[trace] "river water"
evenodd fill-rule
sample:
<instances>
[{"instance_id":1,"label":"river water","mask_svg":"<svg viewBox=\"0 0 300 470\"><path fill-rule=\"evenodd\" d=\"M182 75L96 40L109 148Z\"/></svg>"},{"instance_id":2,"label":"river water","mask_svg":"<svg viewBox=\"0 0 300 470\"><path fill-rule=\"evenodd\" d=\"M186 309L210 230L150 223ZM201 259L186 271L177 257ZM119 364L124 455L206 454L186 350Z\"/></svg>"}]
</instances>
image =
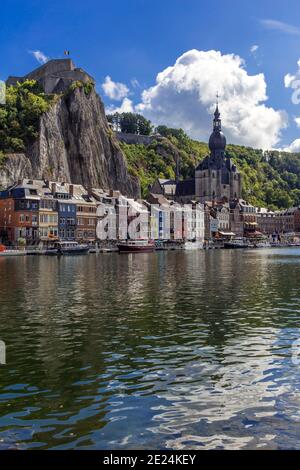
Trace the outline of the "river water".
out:
<instances>
[{"instance_id":1,"label":"river water","mask_svg":"<svg viewBox=\"0 0 300 470\"><path fill-rule=\"evenodd\" d=\"M218 250L206 252L163 252L131 255L103 254L78 257L30 257L0 258L0 339L6 343L6 365L0 365L0 449L255 449L300 449L300 366L294 344L300 337L300 249L265 249L259 250Z\"/></svg>"}]
</instances>

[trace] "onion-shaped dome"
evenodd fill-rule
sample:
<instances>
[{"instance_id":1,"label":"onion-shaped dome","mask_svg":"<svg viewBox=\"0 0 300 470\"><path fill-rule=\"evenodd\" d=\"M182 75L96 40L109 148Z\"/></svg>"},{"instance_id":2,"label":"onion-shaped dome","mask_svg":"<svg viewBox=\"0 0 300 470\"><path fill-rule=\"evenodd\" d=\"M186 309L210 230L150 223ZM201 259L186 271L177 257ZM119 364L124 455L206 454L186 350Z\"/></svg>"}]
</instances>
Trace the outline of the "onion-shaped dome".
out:
<instances>
[{"instance_id":1,"label":"onion-shaped dome","mask_svg":"<svg viewBox=\"0 0 300 470\"><path fill-rule=\"evenodd\" d=\"M226 147L226 139L224 134L220 131L214 130L209 139L209 149L212 151L221 150L219 151L224 151Z\"/></svg>"}]
</instances>

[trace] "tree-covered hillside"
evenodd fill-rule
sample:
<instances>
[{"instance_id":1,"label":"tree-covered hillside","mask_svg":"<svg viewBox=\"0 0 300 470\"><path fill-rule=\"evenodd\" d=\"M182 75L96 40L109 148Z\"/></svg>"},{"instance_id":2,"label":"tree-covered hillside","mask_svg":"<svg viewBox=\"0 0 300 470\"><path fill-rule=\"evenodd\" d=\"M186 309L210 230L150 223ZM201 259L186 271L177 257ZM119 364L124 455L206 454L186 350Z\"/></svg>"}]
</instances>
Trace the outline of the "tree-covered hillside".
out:
<instances>
[{"instance_id":1,"label":"tree-covered hillside","mask_svg":"<svg viewBox=\"0 0 300 470\"><path fill-rule=\"evenodd\" d=\"M266 152L248 147L233 145L227 145L227 154L233 159L243 176L243 196L246 200L255 205L272 209L285 208L300 204L300 154L296 154L273 151ZM175 178L176 162L179 156L180 164L180 174L181 178L193 177L195 166L209 153L207 144L190 139L182 129L170 129L165 126L159 126L156 130L162 137L154 135L151 145L129 145L125 143L119 143L126 156L130 172L140 178L143 196L146 196L149 187L156 178Z\"/></svg>"}]
</instances>

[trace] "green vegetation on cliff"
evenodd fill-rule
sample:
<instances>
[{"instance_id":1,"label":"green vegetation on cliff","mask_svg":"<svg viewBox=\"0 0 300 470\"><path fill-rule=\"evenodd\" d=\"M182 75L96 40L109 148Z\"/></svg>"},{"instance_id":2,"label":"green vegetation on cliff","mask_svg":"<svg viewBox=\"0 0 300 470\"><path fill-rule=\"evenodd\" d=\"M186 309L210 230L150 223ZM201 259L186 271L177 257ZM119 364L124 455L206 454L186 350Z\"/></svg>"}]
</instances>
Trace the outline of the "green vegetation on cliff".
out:
<instances>
[{"instance_id":1,"label":"green vegetation on cliff","mask_svg":"<svg viewBox=\"0 0 300 470\"><path fill-rule=\"evenodd\" d=\"M170 134L152 139L151 145L135 144L131 145L120 141L120 145L126 157L129 171L132 175L139 177L141 185L142 195L146 197L149 187L156 178L166 178L175 179L176 163L179 158L180 166L180 174L182 178L187 178L193 175L195 166L207 153L207 145L190 139L186 135L181 129L177 134L177 130L170 129Z\"/></svg>"},{"instance_id":2,"label":"green vegetation on cliff","mask_svg":"<svg viewBox=\"0 0 300 470\"><path fill-rule=\"evenodd\" d=\"M6 104L0 106L0 152L6 153L21 152L25 151L26 147L38 137L39 127L39 118L44 112L48 110L49 105L53 98L44 94L35 80L28 80L20 84L8 87L6 91Z\"/></svg>"},{"instance_id":3,"label":"green vegetation on cliff","mask_svg":"<svg viewBox=\"0 0 300 470\"><path fill-rule=\"evenodd\" d=\"M287 208L296 205L300 205L300 154L296 154L273 151L267 152L253 148L234 145L227 145L227 155L231 157L239 169L243 177L243 197L252 204L273 209ZM176 162L179 156L180 166L180 178L193 177L195 166L208 154L208 148L206 144L189 138L182 129L170 129L165 126L159 126L156 130L162 137L154 136L151 145L132 144L120 143L122 149L126 156L130 172L140 178L143 197L147 194L149 186L157 178L175 178Z\"/></svg>"},{"instance_id":4,"label":"green vegetation on cliff","mask_svg":"<svg viewBox=\"0 0 300 470\"><path fill-rule=\"evenodd\" d=\"M91 93L94 88L94 84L91 81L85 82L78 80L73 82L72 82L66 94L73 92L76 89L80 89L82 88L87 96Z\"/></svg>"},{"instance_id":5,"label":"green vegetation on cliff","mask_svg":"<svg viewBox=\"0 0 300 470\"><path fill-rule=\"evenodd\" d=\"M24 152L28 146L38 137L39 131L39 122L40 116L48 110L51 104L55 102L60 95L46 95L35 80L27 80L22 83L18 83L17 85L6 88L6 104L0 106L0 165L4 158L3 154L7 153ZM84 83L80 81L75 81L70 86L66 94L70 93L77 88L83 88L86 95L89 95L94 87L92 82Z\"/></svg>"}]
</instances>

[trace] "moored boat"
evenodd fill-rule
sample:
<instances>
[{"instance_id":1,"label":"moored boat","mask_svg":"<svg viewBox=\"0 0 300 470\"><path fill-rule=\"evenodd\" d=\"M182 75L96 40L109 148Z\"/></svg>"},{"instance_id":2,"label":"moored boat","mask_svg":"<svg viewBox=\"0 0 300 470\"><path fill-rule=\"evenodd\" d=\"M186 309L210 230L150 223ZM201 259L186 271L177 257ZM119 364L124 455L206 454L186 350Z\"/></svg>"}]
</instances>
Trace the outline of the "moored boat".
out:
<instances>
[{"instance_id":1,"label":"moored boat","mask_svg":"<svg viewBox=\"0 0 300 470\"><path fill-rule=\"evenodd\" d=\"M128 241L117 244L118 249L120 254L121 253L147 253L152 252L155 250L155 246L154 242L146 240L130 240Z\"/></svg>"},{"instance_id":2,"label":"moored boat","mask_svg":"<svg viewBox=\"0 0 300 470\"><path fill-rule=\"evenodd\" d=\"M236 238L229 241L225 241L224 244L224 248L227 249L240 249L247 248L249 247L249 243L243 238L242 237L240 238Z\"/></svg>"},{"instance_id":3,"label":"moored boat","mask_svg":"<svg viewBox=\"0 0 300 470\"><path fill-rule=\"evenodd\" d=\"M48 255L54 255L58 256L63 255L76 255L87 254L89 251L89 246L87 245L80 244L76 242L72 241L58 241L60 242L55 242L52 247L46 249L45 254Z\"/></svg>"}]
</instances>

